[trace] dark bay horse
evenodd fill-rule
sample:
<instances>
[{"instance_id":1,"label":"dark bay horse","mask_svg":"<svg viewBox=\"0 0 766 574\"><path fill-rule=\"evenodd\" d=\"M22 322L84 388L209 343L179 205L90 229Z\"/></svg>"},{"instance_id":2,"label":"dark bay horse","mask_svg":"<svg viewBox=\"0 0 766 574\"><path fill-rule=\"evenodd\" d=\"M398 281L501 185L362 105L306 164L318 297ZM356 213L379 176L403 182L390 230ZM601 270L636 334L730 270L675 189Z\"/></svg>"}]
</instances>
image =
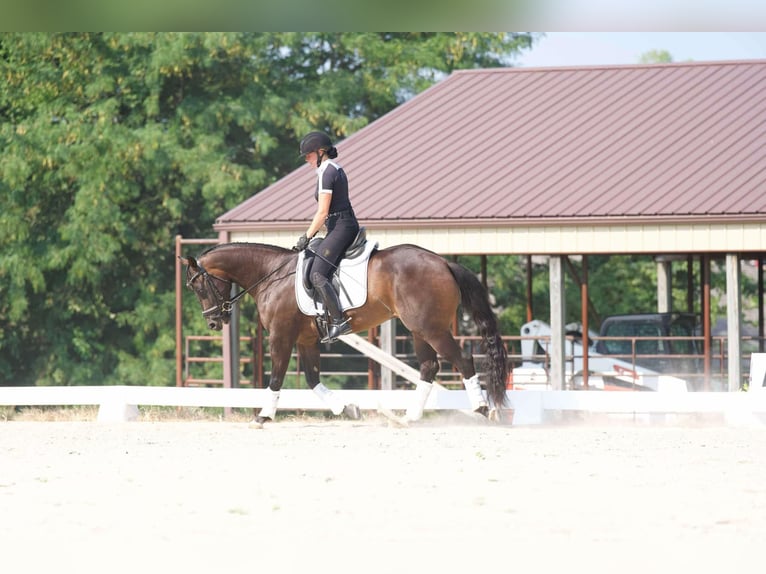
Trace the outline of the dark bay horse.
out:
<instances>
[{"instance_id":1,"label":"dark bay horse","mask_svg":"<svg viewBox=\"0 0 766 574\"><path fill-rule=\"evenodd\" d=\"M490 306L486 290L474 274L462 266L425 249L412 245L400 245L373 251L368 264L368 296L365 305L345 311L355 332L364 331L397 316L412 335L421 378L412 397L414 401L404 420L418 420L439 369L438 354L460 370L473 410L485 416L504 405L507 372L506 351L498 332L496 318ZM275 417L281 387L295 344L299 351L307 383L330 407L334 413L359 418L358 408L345 404L320 382L320 336L315 318L302 313L297 305L294 282L298 256L295 252L276 246L253 243L233 243L215 246L195 258L180 258L186 266L187 285L195 291L210 329L220 330L229 319L234 301L228 297L233 283L239 286L255 299L262 323L268 331L272 366L270 381L271 401L263 407L256 418L257 425ZM472 355L464 355L452 334L451 325L460 304L471 314L481 336L486 359L485 372L488 401L481 388Z\"/></svg>"}]
</instances>

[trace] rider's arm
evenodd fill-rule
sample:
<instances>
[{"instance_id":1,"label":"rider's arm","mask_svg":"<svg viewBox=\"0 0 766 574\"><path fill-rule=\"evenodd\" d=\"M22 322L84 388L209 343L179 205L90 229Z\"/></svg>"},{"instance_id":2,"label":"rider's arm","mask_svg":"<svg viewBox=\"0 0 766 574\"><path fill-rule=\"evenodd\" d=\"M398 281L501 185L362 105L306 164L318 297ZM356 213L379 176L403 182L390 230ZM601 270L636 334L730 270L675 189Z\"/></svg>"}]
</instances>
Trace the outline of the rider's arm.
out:
<instances>
[{"instance_id":1,"label":"rider's arm","mask_svg":"<svg viewBox=\"0 0 766 574\"><path fill-rule=\"evenodd\" d=\"M329 210L332 197L332 193L320 192L318 197L317 210L311 223L305 235L310 239L320 230L325 223Z\"/></svg>"}]
</instances>

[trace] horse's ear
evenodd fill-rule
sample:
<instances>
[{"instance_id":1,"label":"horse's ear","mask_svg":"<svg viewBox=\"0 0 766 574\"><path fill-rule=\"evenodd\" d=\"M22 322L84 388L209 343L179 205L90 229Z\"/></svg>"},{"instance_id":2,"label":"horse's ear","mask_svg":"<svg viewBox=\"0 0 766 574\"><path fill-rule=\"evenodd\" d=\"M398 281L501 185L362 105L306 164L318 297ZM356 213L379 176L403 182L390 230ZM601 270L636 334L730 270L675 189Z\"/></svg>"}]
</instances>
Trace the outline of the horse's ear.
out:
<instances>
[{"instance_id":1,"label":"horse's ear","mask_svg":"<svg viewBox=\"0 0 766 574\"><path fill-rule=\"evenodd\" d=\"M193 268L197 268L197 263L194 257L190 257L186 258L180 256L178 257L182 264L183 264Z\"/></svg>"}]
</instances>

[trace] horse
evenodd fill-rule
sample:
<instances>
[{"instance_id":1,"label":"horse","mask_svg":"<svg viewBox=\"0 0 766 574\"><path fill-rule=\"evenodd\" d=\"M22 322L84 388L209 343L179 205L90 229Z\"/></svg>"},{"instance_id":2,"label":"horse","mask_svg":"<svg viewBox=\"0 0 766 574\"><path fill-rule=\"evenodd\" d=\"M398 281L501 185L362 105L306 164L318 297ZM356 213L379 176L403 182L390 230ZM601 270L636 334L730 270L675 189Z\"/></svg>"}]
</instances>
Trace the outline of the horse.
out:
<instances>
[{"instance_id":1,"label":"horse","mask_svg":"<svg viewBox=\"0 0 766 574\"><path fill-rule=\"evenodd\" d=\"M463 266L416 245L404 244L372 251L367 264L367 298L363 305L345 311L354 333L367 330L395 317L411 332L420 378L416 385L413 401L399 421L405 425L422 418L423 409L440 368L439 355L459 370L473 411L486 418L497 419L506 399L507 352L498 332L497 321L484 287L474 274ZM239 297L248 294L254 299L263 325L267 329L272 363L269 398L254 420L253 425L262 428L263 423L275 419L281 389L293 349L297 344L307 384L330 408L335 415L345 415L353 419L360 418L358 406L346 404L320 381L320 340L322 335L316 318L303 313L297 304L295 286L298 255L295 251L272 245L255 243L227 243L212 247L196 257L179 257L186 266L186 285L196 293L209 329L220 330L229 321L233 307ZM486 398L471 354L464 354L452 334L451 325L460 304L471 314L482 338L482 348L485 352ZM229 298L234 283L242 289L235 298Z\"/></svg>"}]
</instances>

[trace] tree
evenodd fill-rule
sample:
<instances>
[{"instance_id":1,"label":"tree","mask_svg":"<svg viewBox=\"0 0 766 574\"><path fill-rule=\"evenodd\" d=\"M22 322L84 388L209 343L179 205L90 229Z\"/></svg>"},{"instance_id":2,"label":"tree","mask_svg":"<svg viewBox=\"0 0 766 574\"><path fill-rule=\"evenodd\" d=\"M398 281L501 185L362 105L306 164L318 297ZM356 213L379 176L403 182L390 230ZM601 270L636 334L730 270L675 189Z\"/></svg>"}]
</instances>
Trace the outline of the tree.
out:
<instances>
[{"instance_id":1,"label":"tree","mask_svg":"<svg viewBox=\"0 0 766 574\"><path fill-rule=\"evenodd\" d=\"M141 33L7 34L0 35L0 149L0 384L167 384L173 382L174 358L173 315L174 280L173 239L176 234L196 237L209 235L214 218L297 167L296 140L309 129L324 129L337 138L346 137L456 69L508 65L513 55L532 46L534 34L438 33ZM200 315L190 308L185 321L194 325Z\"/></svg>"},{"instance_id":2,"label":"tree","mask_svg":"<svg viewBox=\"0 0 766 574\"><path fill-rule=\"evenodd\" d=\"M673 59L670 53L666 50L651 50L641 54L639 59L639 63L643 64L662 63L672 63Z\"/></svg>"}]
</instances>

